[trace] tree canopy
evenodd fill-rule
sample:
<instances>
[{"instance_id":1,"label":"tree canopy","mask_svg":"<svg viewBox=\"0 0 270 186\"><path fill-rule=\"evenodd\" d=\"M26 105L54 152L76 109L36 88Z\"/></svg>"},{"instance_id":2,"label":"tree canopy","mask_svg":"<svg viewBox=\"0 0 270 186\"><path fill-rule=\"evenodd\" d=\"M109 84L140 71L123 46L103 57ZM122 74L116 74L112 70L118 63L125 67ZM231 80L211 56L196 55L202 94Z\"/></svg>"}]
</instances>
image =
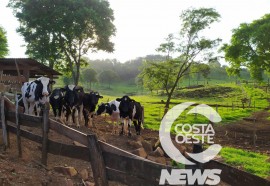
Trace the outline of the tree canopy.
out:
<instances>
[{"instance_id":1,"label":"tree canopy","mask_svg":"<svg viewBox=\"0 0 270 186\"><path fill-rule=\"evenodd\" d=\"M119 79L119 77L117 73L112 70L106 70L102 71L99 75L99 80L104 83L108 83L108 88L110 88L111 83L114 82Z\"/></svg>"},{"instance_id":2,"label":"tree canopy","mask_svg":"<svg viewBox=\"0 0 270 186\"><path fill-rule=\"evenodd\" d=\"M5 30L0 25L0 58L1 58L5 57L8 53L8 43Z\"/></svg>"},{"instance_id":3,"label":"tree canopy","mask_svg":"<svg viewBox=\"0 0 270 186\"><path fill-rule=\"evenodd\" d=\"M237 28L233 30L233 33L229 44L224 44L222 49L225 53L225 60L229 62L231 66L227 71L231 74L235 74L239 75L240 69L242 67L247 67L250 71L252 77L258 80L262 80L263 70L270 72L270 37L269 33L270 27L270 14L265 14L261 19L255 20L251 23L243 23Z\"/></svg>"},{"instance_id":4,"label":"tree canopy","mask_svg":"<svg viewBox=\"0 0 270 186\"><path fill-rule=\"evenodd\" d=\"M161 44L157 50L162 52L167 55L167 60L162 63L149 63L147 66L146 64L141 76L145 76L148 78L154 77L161 82L162 86L166 91L167 99L164 113L166 113L169 106L172 95L179 82L183 77L189 73L189 70L192 64L204 61L208 61L212 56L212 49L218 45L221 39L216 39L214 40L208 39L202 35L202 31L209 28L211 24L219 19L220 15L214 9L210 8L203 8L197 9L191 8L182 12L180 16L182 23L180 31L177 37L171 34L166 38L166 42ZM175 53L179 56L173 60L169 55Z\"/></svg>"},{"instance_id":5,"label":"tree canopy","mask_svg":"<svg viewBox=\"0 0 270 186\"><path fill-rule=\"evenodd\" d=\"M13 8L15 16L17 17L20 22L20 26L17 30L24 38L26 42L27 54L47 64L51 67L56 67L61 69L64 71L71 71L75 84L78 84L80 72L80 67L82 63L81 59L90 49L92 53L99 50L110 52L114 51L114 45L110 40L111 36L115 34L115 27L113 23L114 18L113 11L110 7L108 1L104 0L64 0L45 0L41 1L31 0L24 1L16 0L10 0L9 6Z\"/></svg>"}]
</instances>

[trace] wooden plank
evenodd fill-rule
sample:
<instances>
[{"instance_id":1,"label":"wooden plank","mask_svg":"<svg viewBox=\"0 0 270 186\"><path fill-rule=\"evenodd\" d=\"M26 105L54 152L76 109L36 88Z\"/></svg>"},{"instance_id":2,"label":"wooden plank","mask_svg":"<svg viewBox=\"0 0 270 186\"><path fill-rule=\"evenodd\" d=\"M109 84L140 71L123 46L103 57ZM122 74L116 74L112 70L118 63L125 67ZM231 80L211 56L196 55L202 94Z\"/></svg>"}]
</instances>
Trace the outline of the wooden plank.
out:
<instances>
[{"instance_id":1,"label":"wooden plank","mask_svg":"<svg viewBox=\"0 0 270 186\"><path fill-rule=\"evenodd\" d=\"M21 136L26 138L27 139L28 139L37 143L40 143L41 145L42 141L42 137L38 135L32 133L26 130L22 129L21 130ZM15 135L17 131L17 126L16 128L15 124L12 124L8 123L7 126L10 132L14 133ZM1 129L2 127L2 122L1 124Z\"/></svg>"},{"instance_id":2,"label":"wooden plank","mask_svg":"<svg viewBox=\"0 0 270 186\"><path fill-rule=\"evenodd\" d=\"M153 185L157 185L160 183L156 182L153 182L136 177L129 175L124 172L123 172L116 170L108 168L106 168L107 172L108 179L111 181L115 181L131 186L144 186Z\"/></svg>"},{"instance_id":3,"label":"wooden plank","mask_svg":"<svg viewBox=\"0 0 270 186\"><path fill-rule=\"evenodd\" d=\"M47 160L48 144L48 140L49 124L49 105L47 104L45 104L43 108L41 109L43 109L42 126L42 136L43 134L42 139L43 137L42 144L42 161L43 165L47 165Z\"/></svg>"},{"instance_id":4,"label":"wooden plank","mask_svg":"<svg viewBox=\"0 0 270 186\"><path fill-rule=\"evenodd\" d=\"M59 155L67 157L74 158L86 161L89 161L89 148L85 147L82 147L73 145L69 145L57 142L52 140L48 140L48 152L55 155ZM23 137L29 140L33 141L37 143L42 144L42 136L40 136L29 131L22 129L21 130L21 137ZM8 124L9 131L15 134L16 134L17 130L15 125L11 124ZM2 126L0 124L0 126L1 128Z\"/></svg>"},{"instance_id":5,"label":"wooden plank","mask_svg":"<svg viewBox=\"0 0 270 186\"><path fill-rule=\"evenodd\" d=\"M108 186L108 181L106 171L106 169L103 157L102 150L99 145L96 135L89 135L87 136L88 140L89 154L91 154L90 157L90 161L96 186Z\"/></svg>"},{"instance_id":6,"label":"wooden plank","mask_svg":"<svg viewBox=\"0 0 270 186\"><path fill-rule=\"evenodd\" d=\"M113 153L107 152L103 152L103 155L105 162L106 167L120 171L132 176L145 180L147 180L150 182L157 182L157 184L160 177L161 171L163 169L171 170L171 166L167 166L160 164L147 160L139 158L129 157Z\"/></svg>"},{"instance_id":7,"label":"wooden plank","mask_svg":"<svg viewBox=\"0 0 270 186\"><path fill-rule=\"evenodd\" d=\"M54 120L50 119L49 120L49 128L57 132L58 133L63 135L69 138L82 144L86 146L88 146L88 140L87 135L81 132L69 127L62 124Z\"/></svg>"},{"instance_id":8,"label":"wooden plank","mask_svg":"<svg viewBox=\"0 0 270 186\"><path fill-rule=\"evenodd\" d=\"M31 127L37 128L41 128L42 124L42 117L29 115L20 113L18 113L19 123L21 125ZM6 116L7 120L11 122L16 123L16 113L14 112L8 111L10 112L7 112Z\"/></svg>"},{"instance_id":9,"label":"wooden plank","mask_svg":"<svg viewBox=\"0 0 270 186\"><path fill-rule=\"evenodd\" d=\"M89 148L85 147L77 146L73 145L69 145L65 144L50 140L48 140L48 152L55 155L65 156L66 157L78 159L90 162L89 155Z\"/></svg>"},{"instance_id":10,"label":"wooden plank","mask_svg":"<svg viewBox=\"0 0 270 186\"><path fill-rule=\"evenodd\" d=\"M16 123L15 122L17 129L17 133L16 131L17 139L17 143L18 153L18 157L22 157L22 150L21 145L20 130L19 117L18 113L19 105L18 107L18 102L17 91L14 96L16 107L15 111L15 115Z\"/></svg>"},{"instance_id":11,"label":"wooden plank","mask_svg":"<svg viewBox=\"0 0 270 186\"><path fill-rule=\"evenodd\" d=\"M204 164L203 168L206 169L220 169L222 170L221 175L220 177L222 181L227 183L231 185L237 186L248 185L269 186L270 185L270 181L267 180L252 174L246 172L235 168L220 162L214 161L213 160L209 162L205 164Z\"/></svg>"},{"instance_id":12,"label":"wooden plank","mask_svg":"<svg viewBox=\"0 0 270 186\"><path fill-rule=\"evenodd\" d=\"M138 159L145 160L144 158L137 156L129 152L123 150L119 148L109 144L102 141L98 141L103 152L108 152L112 153L117 154L128 157L133 157L134 159Z\"/></svg>"},{"instance_id":13,"label":"wooden plank","mask_svg":"<svg viewBox=\"0 0 270 186\"><path fill-rule=\"evenodd\" d=\"M9 145L8 140L7 128L6 124L5 109L5 102L4 97L2 92L1 95L1 119L2 127L3 139L5 146L6 149Z\"/></svg>"}]
</instances>

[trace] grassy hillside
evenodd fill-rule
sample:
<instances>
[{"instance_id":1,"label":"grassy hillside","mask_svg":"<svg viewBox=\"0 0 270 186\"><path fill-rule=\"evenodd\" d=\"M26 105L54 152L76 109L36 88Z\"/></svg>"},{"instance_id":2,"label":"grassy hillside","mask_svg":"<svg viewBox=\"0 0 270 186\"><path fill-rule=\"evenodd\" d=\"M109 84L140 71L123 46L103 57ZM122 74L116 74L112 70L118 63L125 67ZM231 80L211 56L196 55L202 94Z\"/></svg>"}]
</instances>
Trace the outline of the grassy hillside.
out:
<instances>
[{"instance_id":1,"label":"grassy hillside","mask_svg":"<svg viewBox=\"0 0 270 186\"><path fill-rule=\"evenodd\" d=\"M263 90L246 86L239 86L231 84L223 84L216 86L210 86L192 89L187 89L179 90L171 101L171 107L183 102L190 102L201 103L206 104L212 106L213 109L217 110L221 117L223 123L240 119L244 117L248 117L251 113L257 110L265 108L269 105L267 100L268 96ZM131 97L142 104L145 109L145 127L151 129L158 130L164 111L164 106L165 104L161 102L166 100L166 96L148 95L136 95ZM191 115L185 116L185 113L182 114L176 122L185 123L197 123L199 122L204 123L208 121L204 117L200 116ZM120 97L125 94L117 96L112 93L108 92L111 96L105 95L104 98L100 101L104 102ZM242 106L241 98L246 98L251 99L250 103L248 102L244 104L244 110ZM99 92L103 93L102 91Z\"/></svg>"}]
</instances>

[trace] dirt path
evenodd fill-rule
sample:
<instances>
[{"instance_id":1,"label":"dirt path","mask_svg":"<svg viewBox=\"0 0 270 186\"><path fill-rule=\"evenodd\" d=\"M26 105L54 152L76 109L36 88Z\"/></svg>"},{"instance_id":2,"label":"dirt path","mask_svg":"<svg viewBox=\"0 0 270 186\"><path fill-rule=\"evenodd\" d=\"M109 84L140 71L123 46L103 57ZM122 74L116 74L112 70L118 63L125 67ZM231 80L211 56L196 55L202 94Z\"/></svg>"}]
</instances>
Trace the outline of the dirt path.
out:
<instances>
[{"instance_id":1,"label":"dirt path","mask_svg":"<svg viewBox=\"0 0 270 186\"><path fill-rule=\"evenodd\" d=\"M222 125L223 124L214 127L216 133L215 138L216 142L224 146L229 146L242 149L251 151L264 153L270 155L270 121L267 119L270 115L267 108L266 110L259 111L254 113L248 118L230 123Z\"/></svg>"}]
</instances>

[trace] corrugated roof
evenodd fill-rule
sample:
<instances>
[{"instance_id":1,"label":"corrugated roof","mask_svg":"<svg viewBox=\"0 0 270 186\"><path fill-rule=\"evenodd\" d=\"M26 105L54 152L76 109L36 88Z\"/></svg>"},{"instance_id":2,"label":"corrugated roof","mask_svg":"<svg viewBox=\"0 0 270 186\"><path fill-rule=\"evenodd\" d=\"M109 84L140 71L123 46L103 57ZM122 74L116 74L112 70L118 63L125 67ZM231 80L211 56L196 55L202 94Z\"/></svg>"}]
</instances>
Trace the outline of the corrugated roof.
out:
<instances>
[{"instance_id":1,"label":"corrugated roof","mask_svg":"<svg viewBox=\"0 0 270 186\"><path fill-rule=\"evenodd\" d=\"M36 60L29 58L0 58L0 70L4 70L5 72L9 72L10 75L17 75L17 71L15 63L15 61L17 62L20 72L21 72L24 70L29 70L29 72L30 78L35 77L42 75L46 75L57 76L62 75L62 74L55 70L41 63L40 63Z\"/></svg>"}]
</instances>

